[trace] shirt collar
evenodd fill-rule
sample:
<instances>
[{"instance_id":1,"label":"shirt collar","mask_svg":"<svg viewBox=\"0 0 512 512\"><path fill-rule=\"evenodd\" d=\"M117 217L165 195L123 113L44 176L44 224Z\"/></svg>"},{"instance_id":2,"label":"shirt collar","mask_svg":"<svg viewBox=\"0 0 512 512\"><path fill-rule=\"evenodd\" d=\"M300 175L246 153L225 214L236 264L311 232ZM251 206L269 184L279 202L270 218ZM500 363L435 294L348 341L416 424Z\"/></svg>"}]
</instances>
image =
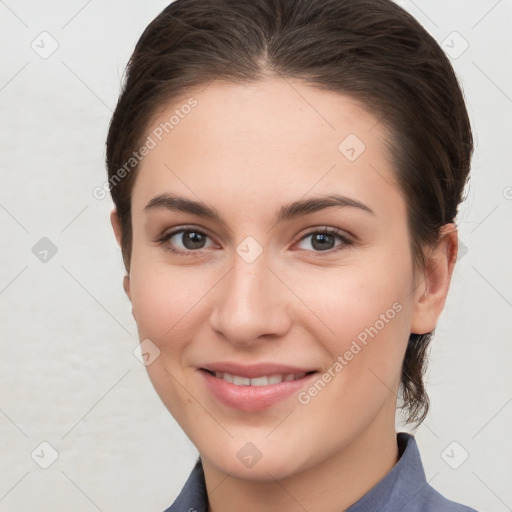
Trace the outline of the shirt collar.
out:
<instances>
[{"instance_id":1,"label":"shirt collar","mask_svg":"<svg viewBox=\"0 0 512 512\"><path fill-rule=\"evenodd\" d=\"M428 484L426 480L416 440L411 434L400 431L397 435L397 442L399 450L399 460L386 476L356 502L344 512L393 512L404 509ZM208 504L205 480L202 464L199 458L183 488L176 500L165 512L180 512L192 510L196 512L207 512Z\"/></svg>"}]
</instances>

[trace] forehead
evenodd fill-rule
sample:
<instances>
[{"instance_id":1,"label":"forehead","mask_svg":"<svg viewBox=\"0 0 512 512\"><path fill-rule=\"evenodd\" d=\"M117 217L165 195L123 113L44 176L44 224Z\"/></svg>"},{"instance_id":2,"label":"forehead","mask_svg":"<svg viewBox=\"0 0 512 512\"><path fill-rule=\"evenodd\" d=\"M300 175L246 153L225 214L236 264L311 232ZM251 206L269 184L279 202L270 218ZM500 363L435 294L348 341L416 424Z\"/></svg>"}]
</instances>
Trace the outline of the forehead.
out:
<instances>
[{"instance_id":1,"label":"forehead","mask_svg":"<svg viewBox=\"0 0 512 512\"><path fill-rule=\"evenodd\" d=\"M318 89L296 79L277 77L250 83L238 84L216 81L192 90L160 111L149 127L146 136L150 137L154 146L141 161L133 193L133 209L140 211L151 198L163 192L174 192L189 196L215 198L233 203L237 197L249 204L268 200L275 195L294 200L309 193L350 192L358 194L360 200L371 200L377 191L396 195L398 191L388 157L387 134L383 125L357 101L336 92Z\"/></svg>"}]
</instances>

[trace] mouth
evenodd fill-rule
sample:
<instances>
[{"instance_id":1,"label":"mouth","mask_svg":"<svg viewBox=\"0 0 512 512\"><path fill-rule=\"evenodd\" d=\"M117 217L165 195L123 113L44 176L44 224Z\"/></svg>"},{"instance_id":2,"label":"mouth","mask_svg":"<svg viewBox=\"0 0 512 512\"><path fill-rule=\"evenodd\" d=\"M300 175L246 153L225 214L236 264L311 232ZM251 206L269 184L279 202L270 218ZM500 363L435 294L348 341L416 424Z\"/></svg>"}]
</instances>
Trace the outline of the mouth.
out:
<instances>
[{"instance_id":1,"label":"mouth","mask_svg":"<svg viewBox=\"0 0 512 512\"><path fill-rule=\"evenodd\" d=\"M229 363L217 363L197 368L207 392L213 398L221 404L230 408L248 412L261 411L291 398L318 376L319 371L310 369L272 364L262 364L246 366Z\"/></svg>"},{"instance_id":2,"label":"mouth","mask_svg":"<svg viewBox=\"0 0 512 512\"><path fill-rule=\"evenodd\" d=\"M318 372L315 370L297 373L284 373L280 374L264 375L257 377L250 378L246 376L232 374L227 372L214 371L204 368L200 369L205 372L218 379L221 379L236 386L251 386L260 387L280 384L283 382L289 382L298 380Z\"/></svg>"}]
</instances>

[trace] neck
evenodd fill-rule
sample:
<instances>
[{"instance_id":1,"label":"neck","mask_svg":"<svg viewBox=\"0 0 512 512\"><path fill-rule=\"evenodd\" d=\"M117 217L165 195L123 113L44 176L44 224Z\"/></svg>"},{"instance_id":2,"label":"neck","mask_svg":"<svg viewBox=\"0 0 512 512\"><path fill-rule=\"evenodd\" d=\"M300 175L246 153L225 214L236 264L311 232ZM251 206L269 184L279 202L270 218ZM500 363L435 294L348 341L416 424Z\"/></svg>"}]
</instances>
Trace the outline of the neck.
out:
<instances>
[{"instance_id":1,"label":"neck","mask_svg":"<svg viewBox=\"0 0 512 512\"><path fill-rule=\"evenodd\" d=\"M386 421L385 425L381 418L377 417L373 423L347 446L327 459L316 465L301 472L280 480L272 479L261 481L239 479L225 474L209 463L203 460L203 466L209 498L208 512L237 512L242 509L246 512L258 512L262 510L269 512L321 512L338 512L347 508L353 504L385 477L398 461L399 455L394 422Z\"/></svg>"}]
</instances>

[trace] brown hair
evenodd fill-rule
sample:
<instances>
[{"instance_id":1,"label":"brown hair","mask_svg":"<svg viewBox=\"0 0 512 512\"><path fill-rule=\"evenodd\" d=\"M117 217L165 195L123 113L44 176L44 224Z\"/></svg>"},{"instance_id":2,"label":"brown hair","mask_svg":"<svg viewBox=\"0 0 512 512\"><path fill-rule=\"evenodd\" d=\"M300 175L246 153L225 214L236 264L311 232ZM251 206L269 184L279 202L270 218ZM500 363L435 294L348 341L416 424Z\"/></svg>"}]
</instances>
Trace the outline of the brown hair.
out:
<instances>
[{"instance_id":1,"label":"brown hair","mask_svg":"<svg viewBox=\"0 0 512 512\"><path fill-rule=\"evenodd\" d=\"M455 220L469 171L473 147L471 128L462 93L450 62L434 39L410 14L389 0L176 0L162 11L144 30L128 63L123 89L112 118L106 143L106 157L110 189L122 226L122 251L125 267L129 272L132 240L131 213L131 195L137 167L119 177L119 172L143 141L151 120L160 109L192 88L216 79L239 83L251 82L271 75L298 78L313 86L341 93L356 99L380 120L387 129L396 178L407 205L411 248L415 265L424 270L426 259L423 249L438 242L441 226ZM433 336L433 332L419 335L411 334L402 366L401 389L404 408L408 410L407 422L420 424L428 414L429 400L423 382L426 365L426 352Z\"/></svg>"}]
</instances>

